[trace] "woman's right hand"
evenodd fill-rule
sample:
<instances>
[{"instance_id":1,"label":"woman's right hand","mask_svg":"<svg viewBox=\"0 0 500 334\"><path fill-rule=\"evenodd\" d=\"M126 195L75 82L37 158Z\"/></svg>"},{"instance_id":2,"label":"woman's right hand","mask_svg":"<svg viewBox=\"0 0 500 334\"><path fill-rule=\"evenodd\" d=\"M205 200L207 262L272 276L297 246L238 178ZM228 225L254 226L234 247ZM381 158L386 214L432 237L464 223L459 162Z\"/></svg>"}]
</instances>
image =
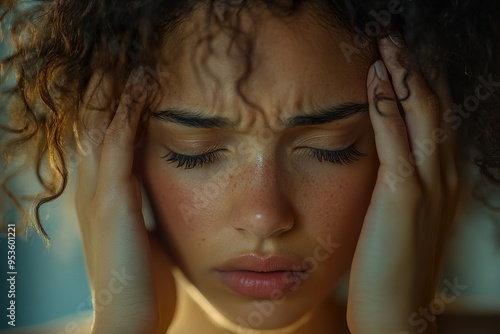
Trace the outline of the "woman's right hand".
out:
<instances>
[{"instance_id":1,"label":"woman's right hand","mask_svg":"<svg viewBox=\"0 0 500 334\"><path fill-rule=\"evenodd\" d=\"M154 333L165 328L165 321L170 321L171 316L160 315L159 299L155 285L156 260L152 258L152 247L158 251L157 245L151 244L144 222L139 178L133 172L135 141L137 129L147 97L146 78L143 68L138 68L131 73L115 113L107 107L111 104L111 78L95 73L90 82L79 112L79 120L76 134L79 151L78 182L76 197L77 212L81 230L85 256L94 306L94 320L92 333ZM162 283L171 286L169 299L175 300L173 278L170 274Z\"/></svg>"},{"instance_id":2,"label":"woman's right hand","mask_svg":"<svg viewBox=\"0 0 500 334\"><path fill-rule=\"evenodd\" d=\"M374 131L378 157L380 162L377 180L365 218L351 267L348 303L348 322L351 333L437 333L434 311L435 291L442 254L447 236L454 217L460 187L456 153L456 132L443 114L453 110L453 102L446 73L437 71L431 76L413 68L407 68L402 60L409 58L408 49L393 42L390 37L379 39L379 49L381 57L369 70L368 81L368 95L370 103L370 116ZM421 317L423 312L429 312L425 318Z\"/></svg>"}]
</instances>

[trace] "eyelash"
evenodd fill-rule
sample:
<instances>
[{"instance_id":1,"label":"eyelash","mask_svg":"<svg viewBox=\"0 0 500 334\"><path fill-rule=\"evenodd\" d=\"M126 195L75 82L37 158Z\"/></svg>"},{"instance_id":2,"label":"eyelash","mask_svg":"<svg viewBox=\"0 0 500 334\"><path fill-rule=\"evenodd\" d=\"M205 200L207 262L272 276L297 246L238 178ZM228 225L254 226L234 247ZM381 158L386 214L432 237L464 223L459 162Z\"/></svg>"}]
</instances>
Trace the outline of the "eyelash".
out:
<instances>
[{"instance_id":1,"label":"eyelash","mask_svg":"<svg viewBox=\"0 0 500 334\"><path fill-rule=\"evenodd\" d=\"M205 153L198 155L185 155L170 151L167 155L166 155L161 158L165 159L168 163L173 163L177 162L176 168L184 167L186 169L192 169L196 167L203 167L204 164L211 163L215 162L219 156L219 151L214 151Z\"/></svg>"},{"instance_id":2,"label":"eyelash","mask_svg":"<svg viewBox=\"0 0 500 334\"><path fill-rule=\"evenodd\" d=\"M312 148L306 148L310 150L310 154L321 163L326 162L343 165L352 164L365 155L353 147L349 147L338 151ZM201 168L204 164L217 162L216 161L219 157L220 151L214 151L205 153L198 155L184 155L172 151L161 158L164 159L169 163L173 163L177 162L176 168L184 167L184 169L192 169L197 167Z\"/></svg>"},{"instance_id":3,"label":"eyelash","mask_svg":"<svg viewBox=\"0 0 500 334\"><path fill-rule=\"evenodd\" d=\"M311 150L310 152L313 157L319 160L320 163L324 162L328 162L343 165L352 164L358 160L362 157L366 155L366 154L360 152L352 146L351 146L344 149L335 151L336 150L328 150L312 148L308 148Z\"/></svg>"}]
</instances>

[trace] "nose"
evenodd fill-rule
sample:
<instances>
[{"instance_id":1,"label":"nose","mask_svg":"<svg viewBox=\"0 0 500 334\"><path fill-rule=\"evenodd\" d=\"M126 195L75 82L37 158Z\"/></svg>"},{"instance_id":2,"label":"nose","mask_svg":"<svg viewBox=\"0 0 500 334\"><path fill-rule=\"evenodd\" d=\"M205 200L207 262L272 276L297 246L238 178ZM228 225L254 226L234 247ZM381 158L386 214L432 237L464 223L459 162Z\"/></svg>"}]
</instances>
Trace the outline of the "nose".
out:
<instances>
[{"instance_id":1,"label":"nose","mask_svg":"<svg viewBox=\"0 0 500 334\"><path fill-rule=\"evenodd\" d=\"M240 179L238 190L231 212L230 223L234 229L247 233L257 238L262 239L280 235L285 232L293 228L295 222L294 215L294 211L292 203L287 195L286 182L286 176L283 170L275 163L271 162L267 164L260 164L254 168L244 172L245 175Z\"/></svg>"}]
</instances>

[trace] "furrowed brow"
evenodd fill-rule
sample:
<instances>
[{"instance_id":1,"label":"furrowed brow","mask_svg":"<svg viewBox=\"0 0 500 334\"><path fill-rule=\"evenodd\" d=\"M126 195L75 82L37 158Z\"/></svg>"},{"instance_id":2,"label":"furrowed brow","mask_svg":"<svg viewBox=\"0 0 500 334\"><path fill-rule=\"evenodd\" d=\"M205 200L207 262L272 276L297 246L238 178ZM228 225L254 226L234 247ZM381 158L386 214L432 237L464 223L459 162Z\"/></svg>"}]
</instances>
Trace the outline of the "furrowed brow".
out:
<instances>
[{"instance_id":1,"label":"furrowed brow","mask_svg":"<svg viewBox=\"0 0 500 334\"><path fill-rule=\"evenodd\" d=\"M153 112L152 116L157 119L162 121L187 127L208 129L225 128L235 129L236 124L228 119L223 117L212 117L204 115L198 111L187 109L168 109L163 111ZM368 104L364 103L346 103L316 110L307 115L301 115L292 117L284 122L286 127L293 127L324 124L354 116L355 114L368 112Z\"/></svg>"},{"instance_id":2,"label":"furrowed brow","mask_svg":"<svg viewBox=\"0 0 500 334\"><path fill-rule=\"evenodd\" d=\"M220 117L211 117L203 115L199 112L191 110L185 109L170 109L152 113L152 116L162 121L171 123L187 127L198 128L210 129L217 128L235 128L234 124L226 118Z\"/></svg>"},{"instance_id":3,"label":"furrowed brow","mask_svg":"<svg viewBox=\"0 0 500 334\"><path fill-rule=\"evenodd\" d=\"M319 125L329 123L334 121L343 119L348 118L355 115L355 114L368 112L369 108L367 103L345 103L338 105L320 109L313 112L307 115L301 115L293 117L289 119L285 123L287 127L294 127L312 125Z\"/></svg>"}]
</instances>

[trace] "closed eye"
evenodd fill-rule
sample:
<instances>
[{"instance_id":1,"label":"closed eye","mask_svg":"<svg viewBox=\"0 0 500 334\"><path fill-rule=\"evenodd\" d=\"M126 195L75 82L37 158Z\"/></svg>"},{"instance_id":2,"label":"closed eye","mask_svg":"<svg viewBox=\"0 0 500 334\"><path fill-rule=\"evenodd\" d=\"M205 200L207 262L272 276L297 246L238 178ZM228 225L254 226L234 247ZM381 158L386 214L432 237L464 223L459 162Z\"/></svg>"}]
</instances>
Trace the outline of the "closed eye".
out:
<instances>
[{"instance_id":1,"label":"closed eye","mask_svg":"<svg viewBox=\"0 0 500 334\"><path fill-rule=\"evenodd\" d=\"M360 152L352 146L351 146L341 150L329 150L307 147L302 148L307 149L309 154L321 163L327 162L335 164L346 165L353 164L366 154ZM217 150L215 151L209 152L197 155L185 155L171 151L161 158L170 163L177 163L176 168L184 167L184 169L188 169L201 168L205 165L215 163L220 157L221 150Z\"/></svg>"},{"instance_id":2,"label":"closed eye","mask_svg":"<svg viewBox=\"0 0 500 334\"><path fill-rule=\"evenodd\" d=\"M352 164L362 157L367 155L360 152L352 146L351 146L341 150L329 150L313 148L307 148L312 156L317 159L321 163L326 162L343 165Z\"/></svg>"},{"instance_id":3,"label":"closed eye","mask_svg":"<svg viewBox=\"0 0 500 334\"><path fill-rule=\"evenodd\" d=\"M161 158L164 159L169 163L177 163L176 168L184 167L184 169L192 169L196 167L202 168L204 164L213 163L218 159L220 154L220 150L205 153L197 155L186 155L178 153L171 151Z\"/></svg>"}]
</instances>

